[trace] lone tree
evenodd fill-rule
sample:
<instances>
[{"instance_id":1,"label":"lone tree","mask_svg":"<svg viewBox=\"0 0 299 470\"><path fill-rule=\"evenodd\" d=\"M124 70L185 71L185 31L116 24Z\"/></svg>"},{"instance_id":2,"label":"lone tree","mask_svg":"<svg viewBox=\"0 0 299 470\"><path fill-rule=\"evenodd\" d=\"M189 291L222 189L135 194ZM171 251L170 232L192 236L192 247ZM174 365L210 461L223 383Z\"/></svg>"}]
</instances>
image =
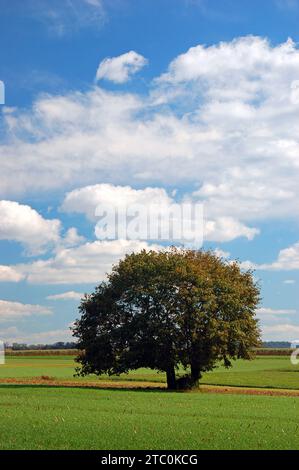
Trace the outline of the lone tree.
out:
<instances>
[{"instance_id":1,"label":"lone tree","mask_svg":"<svg viewBox=\"0 0 299 470\"><path fill-rule=\"evenodd\" d=\"M231 361L237 358L250 359L252 354L252 348L259 344L259 330L255 314L259 299L260 292L251 271L243 272L237 262L229 263L209 251L181 250L173 248L165 251L144 251L128 255L114 267L106 282L101 283L92 294L85 297L80 306L81 318L76 321L73 332L78 341L79 348L85 352L76 359L82 366L77 370L81 375L106 373L110 375L124 373L130 370L145 367L166 372L168 389L190 388L198 385L201 374L214 368L217 362L222 361L227 368L231 365ZM176 375L179 366L185 368L186 376L177 379Z\"/></svg>"}]
</instances>

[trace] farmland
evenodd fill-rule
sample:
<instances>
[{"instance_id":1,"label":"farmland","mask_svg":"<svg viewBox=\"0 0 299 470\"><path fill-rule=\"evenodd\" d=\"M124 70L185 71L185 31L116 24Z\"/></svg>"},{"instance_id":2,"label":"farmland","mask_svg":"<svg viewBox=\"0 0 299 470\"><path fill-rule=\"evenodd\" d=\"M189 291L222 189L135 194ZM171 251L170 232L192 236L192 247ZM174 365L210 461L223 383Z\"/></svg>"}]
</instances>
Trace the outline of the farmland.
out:
<instances>
[{"instance_id":1,"label":"farmland","mask_svg":"<svg viewBox=\"0 0 299 470\"><path fill-rule=\"evenodd\" d=\"M263 449L284 449L299 448L298 426L299 406L299 398L204 394L196 393L178 393L146 391L127 391L54 388L40 388L5 385L0 390L0 399L1 419L0 424L1 438L0 445L2 449L174 449Z\"/></svg>"},{"instance_id":2,"label":"farmland","mask_svg":"<svg viewBox=\"0 0 299 470\"><path fill-rule=\"evenodd\" d=\"M72 356L44 356L8 357L5 365L0 367L0 449L226 449L299 449L299 396L263 396L214 393L202 393L210 386L218 385L244 387L283 389L292 395L292 390L299 390L299 368L291 365L288 357L258 357L252 362L238 361L230 371L220 367L203 376L201 391L188 393L166 392L164 375L146 369L142 369L120 377L73 377L75 364ZM90 388L96 384L101 388ZM141 386L149 387L142 390Z\"/></svg>"},{"instance_id":3,"label":"farmland","mask_svg":"<svg viewBox=\"0 0 299 470\"><path fill-rule=\"evenodd\" d=\"M76 364L73 356L69 355L51 356L34 356L10 356L6 358L6 364L0 367L0 379L20 379L29 380L35 378L48 377L49 381L53 380L58 381L95 382L101 381L124 382L144 382L149 385L154 384L159 384L164 387L165 381L165 374L156 372L148 369L139 369L123 375L110 377L106 376L97 377L92 375L83 378L79 377L74 377ZM222 366L218 367L211 372L204 374L201 383L211 385L275 388L290 389L299 389L299 366L292 365L288 356L258 356L252 361L237 360L231 369L226 369Z\"/></svg>"}]
</instances>

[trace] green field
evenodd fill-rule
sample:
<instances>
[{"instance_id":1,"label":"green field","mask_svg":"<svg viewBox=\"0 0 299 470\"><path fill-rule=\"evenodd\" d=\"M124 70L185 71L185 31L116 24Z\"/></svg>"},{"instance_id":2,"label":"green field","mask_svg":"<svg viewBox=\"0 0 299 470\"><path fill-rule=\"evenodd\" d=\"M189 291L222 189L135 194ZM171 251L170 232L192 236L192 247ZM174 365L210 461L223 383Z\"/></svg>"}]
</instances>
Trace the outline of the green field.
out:
<instances>
[{"instance_id":1,"label":"green field","mask_svg":"<svg viewBox=\"0 0 299 470\"><path fill-rule=\"evenodd\" d=\"M74 362L71 356L33 357L8 357L5 365L0 366L0 449L200 449L299 449L299 397L286 397L206 393L196 392L182 393L163 390L127 390L126 381L142 381L148 384L166 381L164 375L146 369L136 371L124 376L109 379L123 383L123 390L63 387L62 382L69 381L88 382L107 381L107 377L74 378ZM230 371L220 368L203 376L202 383L212 384L299 389L299 368L291 365L288 357L257 357L252 362L238 361ZM29 384L30 379L38 379L43 376L61 383L58 387ZM1 380L22 379L27 385L1 384Z\"/></svg>"},{"instance_id":2,"label":"green field","mask_svg":"<svg viewBox=\"0 0 299 470\"><path fill-rule=\"evenodd\" d=\"M0 430L0 449L202 449L299 449L299 398L221 395L194 393L180 393L137 391L124 391L54 388L42 388L15 386L3 386L0 390L0 407L1 411Z\"/></svg>"},{"instance_id":3,"label":"green field","mask_svg":"<svg viewBox=\"0 0 299 470\"><path fill-rule=\"evenodd\" d=\"M299 366L295 366L291 364L289 357L285 356L265 356L263 357L257 357L252 361L246 361L242 360L236 361L231 369L226 369L223 367L218 367L213 371L205 374L201 380L202 384L245 386L254 387L295 389L299 389ZM165 382L165 374L156 372L148 369L142 369L117 377L112 377L102 376L99 378L93 375L83 378L74 378L75 369L75 363L72 356L32 356L30 357L7 357L5 365L0 366L0 382L2 378L30 378L46 376L56 380L89 381L107 380L128 381Z\"/></svg>"}]
</instances>

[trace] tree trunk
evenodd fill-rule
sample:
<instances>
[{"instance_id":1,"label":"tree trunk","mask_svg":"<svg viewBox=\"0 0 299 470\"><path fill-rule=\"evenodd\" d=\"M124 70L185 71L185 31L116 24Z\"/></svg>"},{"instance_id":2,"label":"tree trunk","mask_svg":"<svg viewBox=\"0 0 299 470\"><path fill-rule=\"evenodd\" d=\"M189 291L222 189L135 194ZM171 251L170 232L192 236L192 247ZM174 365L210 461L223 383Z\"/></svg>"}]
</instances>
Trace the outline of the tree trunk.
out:
<instances>
[{"instance_id":1,"label":"tree trunk","mask_svg":"<svg viewBox=\"0 0 299 470\"><path fill-rule=\"evenodd\" d=\"M176 380L175 371L174 367L170 367L166 372L167 376L167 385L169 390L176 390Z\"/></svg>"},{"instance_id":2,"label":"tree trunk","mask_svg":"<svg viewBox=\"0 0 299 470\"><path fill-rule=\"evenodd\" d=\"M199 367L193 364L191 364L191 373L192 385L194 388L199 386L199 380L201 377L201 375Z\"/></svg>"}]
</instances>

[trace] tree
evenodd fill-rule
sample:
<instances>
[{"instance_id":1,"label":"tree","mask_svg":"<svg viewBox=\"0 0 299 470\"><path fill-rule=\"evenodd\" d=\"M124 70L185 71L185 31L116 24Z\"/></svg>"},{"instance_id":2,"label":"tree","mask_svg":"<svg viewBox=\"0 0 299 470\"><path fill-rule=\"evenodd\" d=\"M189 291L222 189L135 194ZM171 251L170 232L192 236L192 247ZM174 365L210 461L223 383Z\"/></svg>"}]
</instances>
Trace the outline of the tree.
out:
<instances>
[{"instance_id":1,"label":"tree","mask_svg":"<svg viewBox=\"0 0 299 470\"><path fill-rule=\"evenodd\" d=\"M252 355L252 348L259 344L259 329L255 314L259 299L260 291L251 271L242 271L238 262L227 262L211 252L171 248L164 251L144 251L128 255L114 267L106 282L101 283L92 294L85 297L80 306L81 318L76 321L73 332L78 341L78 347L85 352L76 359L82 367L77 370L82 376L90 373L101 374L118 374L142 367L146 367L166 372L168 388L173 389L197 386L202 373L213 369L220 360L227 367L231 366L231 361L237 358L251 359ZM187 372L183 378L177 379L176 373L180 365Z\"/></svg>"}]
</instances>

